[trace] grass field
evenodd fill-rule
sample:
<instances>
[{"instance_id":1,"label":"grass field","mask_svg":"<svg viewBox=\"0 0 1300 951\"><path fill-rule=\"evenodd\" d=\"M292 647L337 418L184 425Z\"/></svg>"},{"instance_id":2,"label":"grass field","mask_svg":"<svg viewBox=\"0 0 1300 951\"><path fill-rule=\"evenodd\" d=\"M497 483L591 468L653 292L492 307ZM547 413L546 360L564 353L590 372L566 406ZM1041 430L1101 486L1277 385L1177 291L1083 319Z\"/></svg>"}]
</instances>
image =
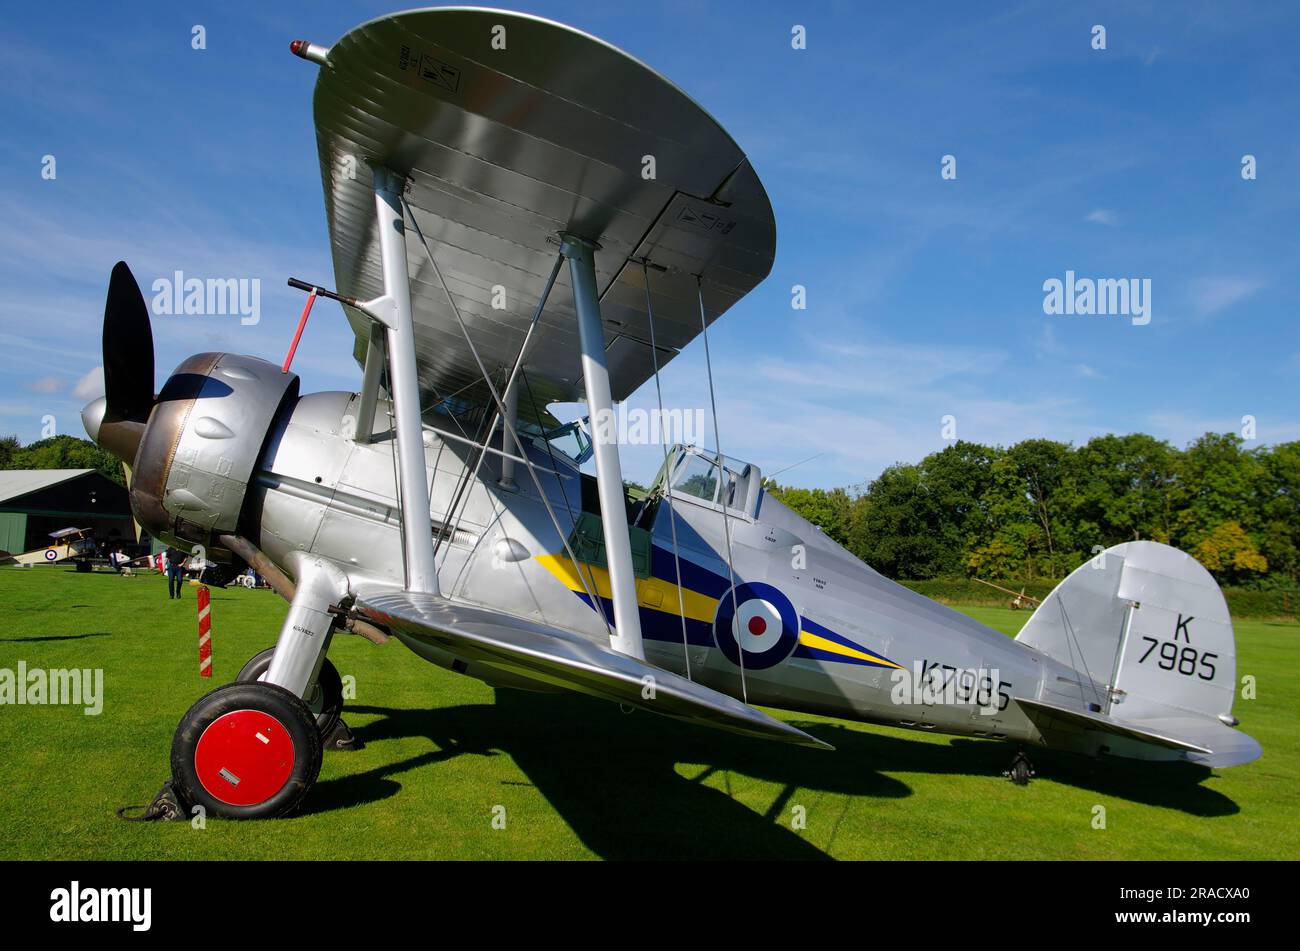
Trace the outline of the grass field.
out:
<instances>
[{"instance_id":1,"label":"grass field","mask_svg":"<svg viewBox=\"0 0 1300 951\"><path fill-rule=\"evenodd\" d=\"M1258 677L1258 700L1237 702L1236 714L1266 750L1262 761L1227 770L1090 761L1062 754L1032 753L1040 777L1022 789L999 776L1015 750L1004 745L779 713L837 746L835 753L790 748L692 727L592 700L501 691L424 663L395 641L381 648L353 637L337 637L330 656L356 687L345 718L367 745L361 752L327 753L320 780L297 817L272 822L138 823L118 818L119 807L147 803L165 778L173 728L189 705L210 688L233 679L245 659L273 642L286 606L269 591L213 590L215 678L198 678L193 586L180 602L167 600L161 576L125 578L53 568L0 569L0 668L103 668L105 700L98 717L69 706L0 706L0 859L530 858L659 857L1179 859L1300 857L1300 747L1294 711L1300 698L1300 625L1238 622L1239 673ZM999 608L971 608L969 614L1011 635L1028 615ZM1106 829L1092 827L1097 805L1105 807ZM493 828L495 807L504 807L505 829Z\"/></svg>"}]
</instances>

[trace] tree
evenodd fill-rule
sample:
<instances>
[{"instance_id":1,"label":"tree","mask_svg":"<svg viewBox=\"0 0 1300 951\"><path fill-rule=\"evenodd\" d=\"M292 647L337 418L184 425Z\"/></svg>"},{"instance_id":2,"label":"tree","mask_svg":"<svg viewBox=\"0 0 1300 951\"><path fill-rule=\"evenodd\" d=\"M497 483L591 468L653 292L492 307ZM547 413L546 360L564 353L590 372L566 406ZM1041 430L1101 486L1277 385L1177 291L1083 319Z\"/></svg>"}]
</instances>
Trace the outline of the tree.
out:
<instances>
[{"instance_id":1,"label":"tree","mask_svg":"<svg viewBox=\"0 0 1300 951\"><path fill-rule=\"evenodd\" d=\"M892 577L921 579L935 577L945 572L960 569L961 550L946 547L939 532L942 516L924 482L921 466L897 464L886 469L868 486L866 506L854 523L849 546L853 553L881 572Z\"/></svg>"},{"instance_id":2,"label":"tree","mask_svg":"<svg viewBox=\"0 0 1300 951\"><path fill-rule=\"evenodd\" d=\"M1228 521L1218 526L1206 535L1192 553L1204 566L1222 582L1239 582L1245 580L1254 580L1268 571L1268 560L1258 552L1257 545L1236 521Z\"/></svg>"},{"instance_id":3,"label":"tree","mask_svg":"<svg viewBox=\"0 0 1300 951\"><path fill-rule=\"evenodd\" d=\"M1014 466L1029 502L1033 519L1042 530L1043 545L1045 549L1045 566L1049 573L1060 573L1063 567L1062 560L1057 558L1058 548L1064 553L1072 540L1065 529L1064 518L1070 507L1067 499L1073 492L1073 450L1069 445L1044 439L1032 439L1017 444L1008 451L1008 458Z\"/></svg>"},{"instance_id":4,"label":"tree","mask_svg":"<svg viewBox=\"0 0 1300 951\"><path fill-rule=\"evenodd\" d=\"M832 490L792 488L784 488L774 483L768 483L767 490L793 511L822 529L824 533L841 545L847 544L849 525L853 503L845 490L840 487Z\"/></svg>"},{"instance_id":5,"label":"tree","mask_svg":"<svg viewBox=\"0 0 1300 951\"><path fill-rule=\"evenodd\" d=\"M1263 470L1259 492L1263 511L1264 525L1261 535L1261 548L1272 570L1294 584L1300 572L1300 442L1290 442L1276 445L1260 457Z\"/></svg>"},{"instance_id":6,"label":"tree","mask_svg":"<svg viewBox=\"0 0 1300 951\"><path fill-rule=\"evenodd\" d=\"M95 469L119 485L125 485L122 462L89 441L68 435L60 435L35 442L25 447L11 448L8 457L4 458L4 450L0 448L0 458L5 469L55 469L62 468Z\"/></svg>"},{"instance_id":7,"label":"tree","mask_svg":"<svg viewBox=\"0 0 1300 951\"><path fill-rule=\"evenodd\" d=\"M1167 543L1173 531L1172 493L1177 483L1178 451L1168 443L1145 434L1096 436L1078 450L1075 468L1078 482L1073 516L1080 546L1089 554L1094 544L1106 547L1128 540L1150 539Z\"/></svg>"},{"instance_id":8,"label":"tree","mask_svg":"<svg viewBox=\"0 0 1300 951\"><path fill-rule=\"evenodd\" d=\"M1226 522L1236 522L1248 533L1260 528L1261 516L1258 492L1264 471L1258 453L1243 451L1243 440L1235 434L1207 433L1190 444L1181 457L1177 490L1174 494L1174 504L1179 511L1175 519L1175 543L1185 550L1192 550L1216 528Z\"/></svg>"}]
</instances>

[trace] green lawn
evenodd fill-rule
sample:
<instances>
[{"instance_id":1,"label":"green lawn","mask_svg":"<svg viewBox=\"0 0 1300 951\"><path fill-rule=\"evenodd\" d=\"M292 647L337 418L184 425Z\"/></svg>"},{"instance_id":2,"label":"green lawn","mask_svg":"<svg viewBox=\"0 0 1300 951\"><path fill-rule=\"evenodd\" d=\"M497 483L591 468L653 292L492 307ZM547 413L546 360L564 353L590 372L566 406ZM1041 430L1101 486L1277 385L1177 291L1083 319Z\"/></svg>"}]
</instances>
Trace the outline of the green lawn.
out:
<instances>
[{"instance_id":1,"label":"green lawn","mask_svg":"<svg viewBox=\"0 0 1300 951\"><path fill-rule=\"evenodd\" d=\"M148 802L165 778L173 728L189 704L212 686L231 680L246 658L273 642L286 607L271 591L213 590L215 679L198 678L193 587L182 602L167 601L162 577L123 578L54 568L0 569L0 668L103 668L105 701L99 717L61 706L0 706L0 858L529 858L778 856L800 858L1298 858L1300 753L1293 715L1300 697L1300 626L1250 621L1238 623L1239 672L1258 676L1258 700L1237 702L1236 713L1266 751L1261 762L1226 770L1091 761L1043 751L1032 754L1040 778L1019 788L999 776L1014 751L1008 746L780 713L837 746L832 754L733 737L584 699L501 691L424 663L396 642L378 648L355 637L337 637L330 656L357 691L344 717L368 745L360 752L327 754L320 780L298 817L261 823L129 823L116 816L119 807ZM970 615L1012 634L1028 614L974 607ZM1093 829L1094 806L1106 809L1106 829ZM493 829L494 807L504 807L505 829Z\"/></svg>"}]
</instances>

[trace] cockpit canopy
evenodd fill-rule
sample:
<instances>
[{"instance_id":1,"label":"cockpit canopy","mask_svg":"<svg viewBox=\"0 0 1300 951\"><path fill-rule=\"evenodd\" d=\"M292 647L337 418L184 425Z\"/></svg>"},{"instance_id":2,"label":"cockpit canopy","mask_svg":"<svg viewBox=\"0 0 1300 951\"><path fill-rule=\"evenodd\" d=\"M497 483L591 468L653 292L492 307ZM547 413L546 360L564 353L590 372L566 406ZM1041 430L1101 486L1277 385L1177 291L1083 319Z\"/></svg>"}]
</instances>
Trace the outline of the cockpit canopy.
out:
<instances>
[{"instance_id":1,"label":"cockpit canopy","mask_svg":"<svg viewBox=\"0 0 1300 951\"><path fill-rule=\"evenodd\" d=\"M520 421L517 430L521 435L531 438L538 447L544 451L560 453L576 467L582 465L591 458L594 448L591 440L584 427L585 419L571 422L557 427L546 429L530 421Z\"/></svg>"},{"instance_id":2,"label":"cockpit canopy","mask_svg":"<svg viewBox=\"0 0 1300 951\"><path fill-rule=\"evenodd\" d=\"M762 488L761 472L757 466L694 446L678 445L671 449L655 480L652 491L663 494L670 489L674 500L682 499L720 509L724 508L751 518L756 516Z\"/></svg>"}]
</instances>

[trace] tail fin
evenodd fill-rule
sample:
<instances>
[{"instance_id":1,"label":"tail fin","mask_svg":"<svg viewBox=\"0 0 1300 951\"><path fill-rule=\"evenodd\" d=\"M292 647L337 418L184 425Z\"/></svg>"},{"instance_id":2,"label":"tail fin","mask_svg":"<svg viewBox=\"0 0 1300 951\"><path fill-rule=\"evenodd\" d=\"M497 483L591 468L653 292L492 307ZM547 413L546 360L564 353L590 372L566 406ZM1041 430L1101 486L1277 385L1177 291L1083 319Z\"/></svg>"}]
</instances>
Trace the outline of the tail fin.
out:
<instances>
[{"instance_id":1,"label":"tail fin","mask_svg":"<svg viewBox=\"0 0 1300 951\"><path fill-rule=\"evenodd\" d=\"M1072 667L1081 676L1077 682L1046 688L1025 707L1044 715L1052 707L1058 715L1070 708L1083 717L1089 729L1115 734L1146 745L1181 750L1187 758L1210 765L1233 765L1258 758L1261 749L1252 739L1229 728L1237 722L1231 714L1236 684L1235 636L1223 594L1209 573L1192 557L1167 545L1141 541L1114 546L1074 571L1042 603L1016 639Z\"/></svg>"}]
</instances>

